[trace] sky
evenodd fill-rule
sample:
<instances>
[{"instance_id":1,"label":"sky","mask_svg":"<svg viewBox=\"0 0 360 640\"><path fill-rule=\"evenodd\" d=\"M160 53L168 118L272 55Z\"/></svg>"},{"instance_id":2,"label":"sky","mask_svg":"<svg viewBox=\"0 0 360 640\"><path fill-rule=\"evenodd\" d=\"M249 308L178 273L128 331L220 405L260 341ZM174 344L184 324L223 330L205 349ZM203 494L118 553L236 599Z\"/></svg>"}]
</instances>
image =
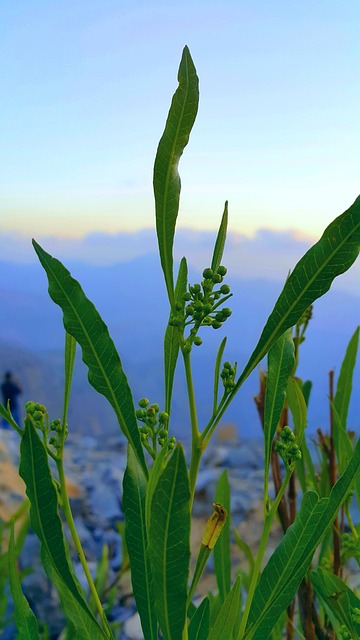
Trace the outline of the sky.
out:
<instances>
[{"instance_id":1,"label":"sky","mask_svg":"<svg viewBox=\"0 0 360 640\"><path fill-rule=\"evenodd\" d=\"M264 229L282 233L289 230L298 240L317 238L332 219L348 208L359 194L360 81L359 2L339 0L270 1L262 0L182 0L178 2L141 0L2 0L0 7L1 140L0 147L0 235L81 237L95 232L112 233L137 231L154 226L152 171L156 149L177 83L177 72L183 46L188 44L200 79L200 107L191 138L179 166L182 182L182 196L178 225L183 228L211 230L217 228L225 201L229 200L230 230L252 237Z\"/></svg>"}]
</instances>

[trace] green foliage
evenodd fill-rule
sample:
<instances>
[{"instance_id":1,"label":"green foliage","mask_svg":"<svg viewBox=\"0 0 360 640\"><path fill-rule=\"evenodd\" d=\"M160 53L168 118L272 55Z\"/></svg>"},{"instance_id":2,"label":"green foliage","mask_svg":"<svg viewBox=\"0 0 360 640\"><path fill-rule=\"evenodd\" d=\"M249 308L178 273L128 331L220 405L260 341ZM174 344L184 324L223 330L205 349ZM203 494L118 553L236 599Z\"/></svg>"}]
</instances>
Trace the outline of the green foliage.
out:
<instances>
[{"instance_id":1,"label":"green foliage","mask_svg":"<svg viewBox=\"0 0 360 640\"><path fill-rule=\"evenodd\" d=\"M330 434L319 429L318 442L319 465L313 461L307 439L307 408L312 383L296 377L299 354L312 314L310 305L328 291L335 277L347 270L357 258L360 245L360 199L329 225L318 242L302 257L288 278L241 375L237 375L237 364L225 360L226 336L219 344L214 370L213 394L209 402L210 421L199 426L192 370L192 349L203 344L199 332L208 326L218 330L232 313L225 304L232 294L224 278L228 272L222 261L228 221L228 203L224 210L212 254L199 282L189 285L186 259L182 258L174 288L173 247L180 194L179 160L187 143L198 110L198 78L188 47L184 49L179 70L179 84L172 101L165 129L157 151L154 169L154 190L159 254L169 301L169 314L164 340L164 410L143 396L136 411L132 394L118 353L101 316L67 269L34 241L35 250L48 277L50 298L61 307L66 332L64 369L65 377L62 419L50 419L45 406L29 400L24 429L15 423L9 408L0 405L0 414L21 437L20 474L26 484L32 527L40 540L42 561L47 574L58 590L67 622L65 637L77 640L114 639L115 627L110 627L106 614L117 596L113 585L104 604L109 563L106 547L99 560L95 582L91 575L73 519L66 487L63 460L68 429L67 418L76 345L81 348L90 384L110 402L129 446L123 483L123 508L125 519L124 568L130 563L132 588L145 640L184 640L245 640L283 637L284 625L288 638L295 638L294 629L309 640L328 637L359 637L360 609L358 597L345 582L345 566L351 557L360 562L359 525L352 521L350 506L354 490L360 503L360 444L346 429L360 329L352 335L341 369L335 395L330 391ZM195 563L191 563L190 540L192 507L201 459L222 416L247 377L266 355L268 372L261 374L261 390L256 399L264 434L264 523L257 550L230 527L230 486L226 471L220 476L216 491L213 514L208 521ZM4 616L5 579L9 578L19 638L40 638L39 626L23 594L16 564L24 534L20 533L16 545L12 529L8 551L1 550L0 610ZM182 357L186 381L190 420L191 450L188 464L183 448L171 434L172 404L175 371ZM199 605L196 597L202 575L212 551L218 592L208 594ZM65 519L90 588L87 597L76 578L61 518ZM284 535L264 567L264 560L274 521L278 516ZM240 571L232 561L232 541L237 545L249 567ZM270 467L276 492L268 491ZM297 593L299 610L290 606ZM296 491L303 492L300 507Z\"/></svg>"}]
</instances>

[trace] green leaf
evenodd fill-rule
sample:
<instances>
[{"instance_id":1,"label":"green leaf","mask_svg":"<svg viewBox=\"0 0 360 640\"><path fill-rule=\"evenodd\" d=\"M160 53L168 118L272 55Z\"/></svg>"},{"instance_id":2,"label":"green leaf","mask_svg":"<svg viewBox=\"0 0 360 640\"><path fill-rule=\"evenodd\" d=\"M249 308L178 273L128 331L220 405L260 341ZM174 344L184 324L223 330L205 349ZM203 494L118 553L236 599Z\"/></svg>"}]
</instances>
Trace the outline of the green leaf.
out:
<instances>
[{"instance_id":1,"label":"green leaf","mask_svg":"<svg viewBox=\"0 0 360 640\"><path fill-rule=\"evenodd\" d=\"M64 393L63 418L62 422L65 428L67 421L67 416L70 397L71 386L76 352L76 339L67 332L66 331L65 338L65 357L64 368L65 372ZM64 433L65 436L65 430Z\"/></svg>"},{"instance_id":2,"label":"green leaf","mask_svg":"<svg viewBox=\"0 0 360 640\"><path fill-rule=\"evenodd\" d=\"M169 453L169 450L167 446L163 446L158 454L150 471L149 478L147 484L145 504L146 528L148 533L150 529L150 524L152 504L153 496L160 477L162 474L166 466L166 459Z\"/></svg>"},{"instance_id":3,"label":"green leaf","mask_svg":"<svg viewBox=\"0 0 360 640\"><path fill-rule=\"evenodd\" d=\"M240 576L238 576L231 590L222 606L213 626L211 628L208 640L228 640L232 637L233 631L238 620L240 614L241 598L241 594L240 590L241 582Z\"/></svg>"},{"instance_id":4,"label":"green leaf","mask_svg":"<svg viewBox=\"0 0 360 640\"><path fill-rule=\"evenodd\" d=\"M360 622L355 622L351 614L352 610L356 608L360 610L360 600L353 591L338 577L330 573L319 568L310 572L310 578L316 594L321 600L331 619L335 618L339 625L345 625L348 629L352 638L358 640L360 637Z\"/></svg>"},{"instance_id":5,"label":"green leaf","mask_svg":"<svg viewBox=\"0 0 360 640\"><path fill-rule=\"evenodd\" d=\"M228 220L228 203L226 200L222 218L217 237L212 258L211 269L216 272L221 263L222 258L226 239Z\"/></svg>"},{"instance_id":6,"label":"green leaf","mask_svg":"<svg viewBox=\"0 0 360 640\"><path fill-rule=\"evenodd\" d=\"M329 497L320 499L315 492L310 491L304 495L300 509L293 525L289 527L284 537L264 568L254 594L245 635L246 640L265 640L269 635L277 619L295 596L296 591L310 564L312 557L324 534L333 521L353 482L360 468L360 438L355 450L344 472L332 489Z\"/></svg>"},{"instance_id":7,"label":"green leaf","mask_svg":"<svg viewBox=\"0 0 360 640\"><path fill-rule=\"evenodd\" d=\"M190 493L187 467L182 447L179 443L170 458L165 469L160 477L153 496L151 511L149 541L149 555L151 563L155 601L155 608L160 626L165 640L181 640L186 618L187 584L189 571L190 549Z\"/></svg>"},{"instance_id":8,"label":"green leaf","mask_svg":"<svg viewBox=\"0 0 360 640\"><path fill-rule=\"evenodd\" d=\"M228 338L224 337L219 347L216 359L214 373L214 381L213 404L213 416L215 415L217 410L218 404L218 392L220 375L220 371L221 363L226 344Z\"/></svg>"},{"instance_id":9,"label":"green leaf","mask_svg":"<svg viewBox=\"0 0 360 640\"><path fill-rule=\"evenodd\" d=\"M223 603L230 590L231 584L231 567L230 544L230 485L228 479L227 470L225 469L219 478L216 489L215 502L219 503L227 510L227 518L222 530L219 538L214 548L214 563L215 573L221 599Z\"/></svg>"},{"instance_id":10,"label":"green leaf","mask_svg":"<svg viewBox=\"0 0 360 640\"><path fill-rule=\"evenodd\" d=\"M171 410L171 401L174 377L178 356L180 346L179 339L179 329L176 327L168 324L165 334L164 343L164 356L165 378L165 411L170 414ZM186 259L182 258L179 268L178 276L175 291L175 303L180 303L184 308L185 304L183 299L183 295L186 291L187 285L188 271Z\"/></svg>"},{"instance_id":11,"label":"green leaf","mask_svg":"<svg viewBox=\"0 0 360 640\"><path fill-rule=\"evenodd\" d=\"M334 278L348 270L357 258L360 247L360 195L350 208L334 220L325 230L319 241L309 249L297 264L288 278L271 314L268 319L258 342L238 381L233 393L238 389L251 372L266 354L277 339L289 328L295 325L305 311L315 300L323 295L329 290Z\"/></svg>"},{"instance_id":12,"label":"green leaf","mask_svg":"<svg viewBox=\"0 0 360 640\"><path fill-rule=\"evenodd\" d=\"M200 605L191 619L188 630L188 640L208 640L209 629L210 621L210 612L209 599L205 598Z\"/></svg>"},{"instance_id":13,"label":"green leaf","mask_svg":"<svg viewBox=\"0 0 360 640\"><path fill-rule=\"evenodd\" d=\"M70 604L65 613L78 629L83 638L98 639L107 638L98 624L93 614L88 607L76 581L68 560L69 554L63 533L61 521L58 512L58 503L56 490L53 481L45 448L36 431L29 416L25 421L25 425L20 448L21 458L20 462L19 473L26 485L26 492L31 504L30 511L31 525L41 542L42 555L46 564L45 569L51 579L57 587L64 602Z\"/></svg>"},{"instance_id":14,"label":"green leaf","mask_svg":"<svg viewBox=\"0 0 360 640\"><path fill-rule=\"evenodd\" d=\"M255 559L251 548L240 536L236 528L234 526L233 532L235 543L239 549L243 552L248 562L248 577L250 581L254 570L255 564Z\"/></svg>"},{"instance_id":15,"label":"green leaf","mask_svg":"<svg viewBox=\"0 0 360 640\"><path fill-rule=\"evenodd\" d=\"M79 605L77 598L71 590L66 587L59 573L54 566L52 558L51 559L44 544L41 548L41 558L46 574L59 592L61 607L66 617L71 624L71 640L113 640L113 635L110 636L104 633L96 621L89 617Z\"/></svg>"},{"instance_id":16,"label":"green leaf","mask_svg":"<svg viewBox=\"0 0 360 640\"><path fill-rule=\"evenodd\" d=\"M306 468L305 470L306 455L304 455L305 447L302 446L305 441L304 435L307 422L307 406L302 391L302 384L301 380L291 377L288 381L286 394L287 396L287 402L293 418L294 427L294 431L297 439L297 443L301 449L302 455L301 459L297 461L296 468L302 491L304 494L308 488L306 478Z\"/></svg>"},{"instance_id":17,"label":"green leaf","mask_svg":"<svg viewBox=\"0 0 360 640\"><path fill-rule=\"evenodd\" d=\"M360 328L358 327L349 342L344 359L342 363L338 380L334 402L334 442L338 460L340 473L342 471L348 458L345 452L351 452L352 447L350 442L350 447L345 444L346 449L344 449L343 434L347 428L347 418L352 390L353 375L357 356L359 340L359 334Z\"/></svg>"},{"instance_id":18,"label":"green leaf","mask_svg":"<svg viewBox=\"0 0 360 640\"><path fill-rule=\"evenodd\" d=\"M280 418L286 398L286 389L289 376L293 369L295 364L294 343L292 337L291 328L277 340L270 350L268 356L268 371L266 385L264 420L265 467L264 472L267 478L269 470L272 443Z\"/></svg>"},{"instance_id":19,"label":"green leaf","mask_svg":"<svg viewBox=\"0 0 360 640\"><path fill-rule=\"evenodd\" d=\"M156 226L160 257L165 279L168 294L171 306L174 306L173 263L173 257L172 253L176 222L179 208L181 184L178 169L179 160L187 143L197 114L199 97L198 78L188 47L184 47L178 74L179 85L173 97L164 131L159 143L155 160L153 181L155 201L156 219Z\"/></svg>"},{"instance_id":20,"label":"green leaf","mask_svg":"<svg viewBox=\"0 0 360 640\"><path fill-rule=\"evenodd\" d=\"M70 274L61 262L49 255L33 239L33 245L41 263L46 271L49 283L49 293L54 302L62 308L63 314L63 321L66 331L75 338L82 348L82 357L89 370L88 377L90 384L109 401L115 412L121 429L133 448L147 478L148 472L136 419L132 395L117 351L111 338L107 327L93 304L85 295L80 285Z\"/></svg>"},{"instance_id":21,"label":"green leaf","mask_svg":"<svg viewBox=\"0 0 360 640\"><path fill-rule=\"evenodd\" d=\"M15 621L18 633L17 640L27 640L30 638L34 640L40 639L38 624L37 620L29 605L27 600L22 591L20 579L16 566L16 557L14 539L14 525L12 524L10 535L8 555L8 566L10 587L14 605Z\"/></svg>"},{"instance_id":22,"label":"green leaf","mask_svg":"<svg viewBox=\"0 0 360 640\"><path fill-rule=\"evenodd\" d=\"M152 580L150 563L147 551L148 540L146 527L145 510L146 482L143 472L134 454L132 448L128 447L128 461L123 480L123 507L125 516L126 532L126 542L130 560L131 574L134 595L141 621L142 628L145 640L157 640L157 622L153 604Z\"/></svg>"},{"instance_id":23,"label":"green leaf","mask_svg":"<svg viewBox=\"0 0 360 640\"><path fill-rule=\"evenodd\" d=\"M336 409L343 429L346 429L347 425L347 417L350 399L351 398L353 374L355 366L358 349L360 327L358 327L349 342L341 368L334 400L334 404Z\"/></svg>"},{"instance_id":24,"label":"green leaf","mask_svg":"<svg viewBox=\"0 0 360 640\"><path fill-rule=\"evenodd\" d=\"M294 425L294 429L298 444L301 446L307 422L307 408L304 396L303 395L301 387L301 381L292 377L288 380L287 389L287 401L292 414Z\"/></svg>"}]
</instances>

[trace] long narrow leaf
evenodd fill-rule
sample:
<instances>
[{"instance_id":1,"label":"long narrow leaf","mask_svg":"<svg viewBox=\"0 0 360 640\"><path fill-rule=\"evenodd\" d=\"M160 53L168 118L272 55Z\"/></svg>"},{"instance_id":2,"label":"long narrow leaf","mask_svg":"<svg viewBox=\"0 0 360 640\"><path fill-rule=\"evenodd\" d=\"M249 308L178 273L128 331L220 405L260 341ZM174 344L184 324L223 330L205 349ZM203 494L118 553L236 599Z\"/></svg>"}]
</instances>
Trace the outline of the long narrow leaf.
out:
<instances>
[{"instance_id":1,"label":"long narrow leaf","mask_svg":"<svg viewBox=\"0 0 360 640\"><path fill-rule=\"evenodd\" d=\"M154 167L153 183L154 189L156 217L156 226L161 263L163 270L168 294L171 306L174 306L173 263L173 256L172 252L176 222L178 214L181 185L178 169L179 160L187 143L197 114L199 97L198 78L188 47L184 47L178 74L179 85L173 97L164 131L158 146Z\"/></svg>"},{"instance_id":2,"label":"long narrow leaf","mask_svg":"<svg viewBox=\"0 0 360 640\"><path fill-rule=\"evenodd\" d=\"M188 630L188 640L208 640L209 629L210 621L210 609L209 602L208 598L205 598L200 605L191 619L191 621Z\"/></svg>"},{"instance_id":3,"label":"long narrow leaf","mask_svg":"<svg viewBox=\"0 0 360 640\"><path fill-rule=\"evenodd\" d=\"M333 406L334 412L334 441L340 472L344 469L348 456L345 451L349 451L347 444L344 450L343 439L348 440L347 434L345 435L347 427L347 418L352 390L353 375L357 356L359 340L359 334L360 328L358 327L349 342L344 359L342 363L339 376ZM350 444L350 452L352 448Z\"/></svg>"},{"instance_id":4,"label":"long narrow leaf","mask_svg":"<svg viewBox=\"0 0 360 640\"><path fill-rule=\"evenodd\" d=\"M338 414L342 428L346 430L347 424L347 417L350 399L351 398L353 374L355 366L358 349L360 327L357 327L348 345L345 356L341 366L336 392L334 400L334 405Z\"/></svg>"},{"instance_id":5,"label":"long narrow leaf","mask_svg":"<svg viewBox=\"0 0 360 640\"><path fill-rule=\"evenodd\" d=\"M291 328L277 340L270 350L268 356L268 370L266 386L264 418L265 468L264 469L265 479L268 476L269 470L272 442L278 425L285 401L286 395L286 389L289 376L293 369L295 361L294 348L294 343L292 337Z\"/></svg>"},{"instance_id":6,"label":"long narrow leaf","mask_svg":"<svg viewBox=\"0 0 360 640\"><path fill-rule=\"evenodd\" d=\"M64 368L65 372L64 393L63 416L63 423L64 427L66 426L67 416L70 399L70 395L74 364L76 352L76 339L67 332L66 331L65 340L65 357Z\"/></svg>"},{"instance_id":7,"label":"long narrow leaf","mask_svg":"<svg viewBox=\"0 0 360 640\"><path fill-rule=\"evenodd\" d=\"M335 618L339 625L345 625L350 633L350 637L354 639L360 639L360 623L356 622L352 614L354 609L360 610L360 600L353 591L337 576L319 568L310 572L310 578L316 594L321 600L331 619Z\"/></svg>"},{"instance_id":8,"label":"long narrow leaf","mask_svg":"<svg viewBox=\"0 0 360 640\"><path fill-rule=\"evenodd\" d=\"M17 640L38 640L40 639L38 623L34 613L31 609L27 600L22 591L20 579L16 566L16 558L14 538L14 525L12 524L10 536L8 555L8 565L10 588L14 603L15 621L18 633Z\"/></svg>"},{"instance_id":9,"label":"long narrow leaf","mask_svg":"<svg viewBox=\"0 0 360 640\"><path fill-rule=\"evenodd\" d=\"M266 565L258 583L253 599L245 636L246 640L265 640L269 635L277 619L292 600L300 583L306 572L313 555L324 534L333 521L353 482L360 468L360 438L345 471L334 486L329 497L320 499L316 493L311 491L305 494L294 524L288 529L284 537Z\"/></svg>"},{"instance_id":10,"label":"long narrow leaf","mask_svg":"<svg viewBox=\"0 0 360 640\"><path fill-rule=\"evenodd\" d=\"M223 527L218 540L214 548L214 561L215 573L220 595L223 603L230 590L231 582L231 567L230 544L230 486L226 468L219 478L216 489L215 501L220 504L226 509L228 516Z\"/></svg>"},{"instance_id":11,"label":"long narrow leaf","mask_svg":"<svg viewBox=\"0 0 360 640\"><path fill-rule=\"evenodd\" d=\"M151 563L155 601L155 608L162 633L165 640L181 640L186 618L187 584L189 571L190 549L190 494L187 468L183 448L178 444L159 480L153 496L151 512L149 540L149 555Z\"/></svg>"},{"instance_id":12,"label":"long narrow leaf","mask_svg":"<svg viewBox=\"0 0 360 640\"><path fill-rule=\"evenodd\" d=\"M68 560L69 554L63 533L61 521L58 512L58 503L56 490L54 486L45 448L38 435L30 418L26 418L24 431L20 448L21 456L19 472L25 483L28 497L31 505L30 509L31 525L41 542L42 554L46 562L46 567L51 573L51 578L59 588L61 597L66 601L71 601L71 606L66 613L84 638L99 639L106 637L89 608L75 579Z\"/></svg>"},{"instance_id":13,"label":"long narrow leaf","mask_svg":"<svg viewBox=\"0 0 360 640\"><path fill-rule=\"evenodd\" d=\"M165 334L164 341L164 357L165 379L165 411L170 414L171 410L171 401L174 377L178 356L180 346L179 341L179 331L178 327L168 324ZM178 276L175 291L175 303L178 303L183 309L185 305L183 298L183 294L186 292L187 284L188 271L186 259L182 258L179 268Z\"/></svg>"},{"instance_id":14,"label":"long narrow leaf","mask_svg":"<svg viewBox=\"0 0 360 640\"><path fill-rule=\"evenodd\" d=\"M125 516L126 534L126 542L130 560L131 574L134 595L141 621L142 628L145 640L157 640L157 622L153 604L152 580L150 563L147 551L148 541L146 526L145 513L146 479L131 447L128 447L128 461L123 481L123 507Z\"/></svg>"},{"instance_id":15,"label":"long narrow leaf","mask_svg":"<svg viewBox=\"0 0 360 640\"><path fill-rule=\"evenodd\" d=\"M33 240L33 244L40 261L46 272L49 283L49 293L54 302L62 308L64 325L67 332L74 337L81 347L83 360L88 367L88 377L90 384L110 402L116 414L121 429L133 448L146 476L148 472L139 433L131 391L118 354L107 327L92 302L87 298L80 285L70 274L61 262L51 256L46 252Z\"/></svg>"},{"instance_id":16,"label":"long narrow leaf","mask_svg":"<svg viewBox=\"0 0 360 640\"><path fill-rule=\"evenodd\" d=\"M60 597L61 607L67 619L72 623L73 629L71 636L72 640L114 640L113 635L109 635L104 633L96 622L93 622L91 618L85 614L83 610L79 605L75 594L70 590L64 586L63 580L54 566L52 558L48 554L46 547L42 544L41 551L41 560L47 575L58 591Z\"/></svg>"},{"instance_id":17,"label":"long narrow leaf","mask_svg":"<svg viewBox=\"0 0 360 640\"><path fill-rule=\"evenodd\" d=\"M302 492L304 493L310 488L307 482L306 473L306 450L303 446L305 442L304 434L307 421L307 406L302 391L302 384L301 380L292 377L288 380L287 391L287 402L293 418L294 428L295 434L297 438L297 443L301 449L302 455L301 459L297 461L296 469ZM317 486L312 484L312 487L315 491Z\"/></svg>"},{"instance_id":18,"label":"long narrow leaf","mask_svg":"<svg viewBox=\"0 0 360 640\"><path fill-rule=\"evenodd\" d=\"M288 278L271 314L268 319L258 342L237 383L234 393L266 354L274 343L286 329L294 326L308 307L318 298L327 292L335 278L349 269L356 259L360 249L360 195L350 208L334 220L325 230L319 241L309 249L297 264Z\"/></svg>"},{"instance_id":19,"label":"long narrow leaf","mask_svg":"<svg viewBox=\"0 0 360 640\"><path fill-rule=\"evenodd\" d=\"M222 606L213 626L211 628L208 640L228 640L232 637L234 629L239 617L241 602L241 591L240 593L241 581L240 576L238 576L231 590Z\"/></svg>"},{"instance_id":20,"label":"long narrow leaf","mask_svg":"<svg viewBox=\"0 0 360 640\"><path fill-rule=\"evenodd\" d=\"M222 258L226 239L228 220L228 203L226 200L224 210L215 245L212 259L211 268L215 273L221 263Z\"/></svg>"},{"instance_id":21,"label":"long narrow leaf","mask_svg":"<svg viewBox=\"0 0 360 640\"><path fill-rule=\"evenodd\" d=\"M213 404L213 416L216 413L218 404L218 393L220 374L220 367L227 340L228 338L224 337L219 347L218 352L216 358L214 373L214 381Z\"/></svg>"}]
</instances>

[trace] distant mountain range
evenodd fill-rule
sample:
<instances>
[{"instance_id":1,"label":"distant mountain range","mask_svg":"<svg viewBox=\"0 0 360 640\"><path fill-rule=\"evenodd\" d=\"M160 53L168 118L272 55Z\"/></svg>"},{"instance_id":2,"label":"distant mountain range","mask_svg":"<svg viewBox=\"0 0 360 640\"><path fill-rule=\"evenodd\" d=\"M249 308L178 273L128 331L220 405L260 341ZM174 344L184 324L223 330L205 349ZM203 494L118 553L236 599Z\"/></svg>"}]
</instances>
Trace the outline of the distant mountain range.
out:
<instances>
[{"instance_id":1,"label":"distant mountain range","mask_svg":"<svg viewBox=\"0 0 360 640\"><path fill-rule=\"evenodd\" d=\"M162 361L163 335L168 315L168 307L162 275L157 255L153 253L102 267L82 262L67 261L66 265L99 310L119 351L125 372L133 389L135 402L145 395L153 402L163 403L163 382ZM63 328L61 311L48 297L46 275L38 263L22 264L0 261L0 289L1 311L0 334L0 366L3 371L11 369L23 386L23 400L34 399L47 405L52 418L61 414ZM227 278L234 295L228 304L234 313L220 330L206 329L202 331L203 345L193 351L194 376L201 424L206 424L211 408L212 373L218 346L223 336L228 336L225 359L238 362L239 371L243 368L258 339L262 328L284 284L264 278L252 278L243 272L243 276ZM337 375L348 342L360 321L360 298L337 288L315 303L314 317L309 326L308 336L301 350L299 375L314 382L310 406L309 430L314 431L320 426L326 430L328 426L328 371L334 367ZM98 396L87 382L85 367L79 357L75 371L70 416L71 427L85 433L115 435L117 428L111 409L104 398ZM256 370L244 385L223 420L235 423L241 437L258 437L261 433L253 398L258 388L258 375ZM173 423L177 435L186 438L189 428L185 383L181 360L179 361L174 394ZM360 393L354 393L349 419L349 427L359 431ZM190 283L199 282L201 278L199 271L190 269ZM354 385L359 389L360 373L357 367Z\"/></svg>"}]
</instances>

